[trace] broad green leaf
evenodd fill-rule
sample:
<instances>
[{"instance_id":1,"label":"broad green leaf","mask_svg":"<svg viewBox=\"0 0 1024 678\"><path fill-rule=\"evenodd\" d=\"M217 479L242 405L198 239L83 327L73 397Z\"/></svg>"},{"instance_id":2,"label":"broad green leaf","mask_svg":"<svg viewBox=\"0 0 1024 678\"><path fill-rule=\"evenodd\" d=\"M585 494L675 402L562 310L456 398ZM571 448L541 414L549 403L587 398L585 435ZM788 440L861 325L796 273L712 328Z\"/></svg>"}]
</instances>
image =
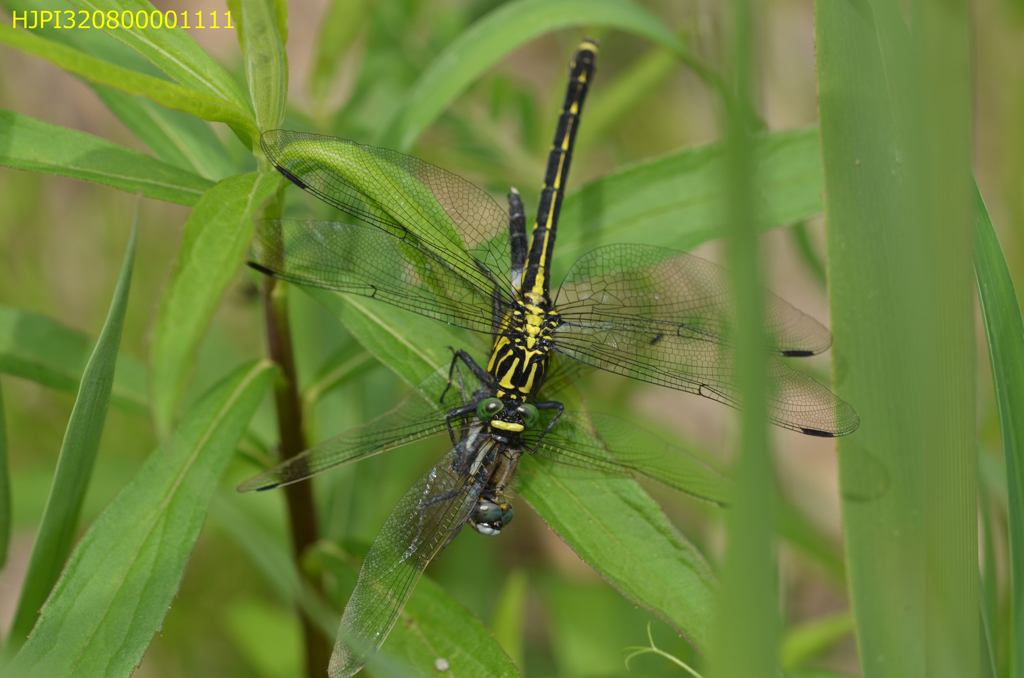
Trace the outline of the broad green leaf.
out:
<instances>
[{"instance_id":1,"label":"broad green leaf","mask_svg":"<svg viewBox=\"0 0 1024 678\"><path fill-rule=\"evenodd\" d=\"M303 660L302 630L299 621L291 610L254 597L233 598L223 612L224 629L256 678L293 678L302 674Z\"/></svg>"},{"instance_id":2,"label":"broad green leaf","mask_svg":"<svg viewBox=\"0 0 1024 678\"><path fill-rule=\"evenodd\" d=\"M239 39L245 61L246 75L258 127L261 131L279 128L283 120L288 88L288 77L287 58L282 37L278 32L276 9L272 0L240 0L239 5L241 13L237 15L237 23Z\"/></svg>"},{"instance_id":3,"label":"broad green leaf","mask_svg":"<svg viewBox=\"0 0 1024 678\"><path fill-rule=\"evenodd\" d=\"M45 316L0 305L0 373L31 380L48 387L73 392L78 390L83 371L94 349L94 342L89 338ZM124 355L118 355L111 395L111 405L139 415L148 411L148 399L146 391L146 372L142 364Z\"/></svg>"},{"instance_id":4,"label":"broad green leaf","mask_svg":"<svg viewBox=\"0 0 1024 678\"><path fill-rule=\"evenodd\" d=\"M555 255L556 268L564 271L583 254L598 246L613 242L636 242L686 250L725 234L724 146L720 143L682 150L662 158L637 163L594 181L567 195L559 222L558 242ZM755 136L752 150L757 170L757 222L759 228L768 229L791 223L821 213L823 187L819 138L816 126Z\"/></svg>"},{"instance_id":5,"label":"broad green leaf","mask_svg":"<svg viewBox=\"0 0 1024 678\"><path fill-rule=\"evenodd\" d=\"M314 406L322 398L334 390L374 369L378 364L374 356L361 347L355 341L350 340L338 348L325 362L318 373L304 390L303 397L304 405L308 408Z\"/></svg>"},{"instance_id":6,"label":"broad green leaf","mask_svg":"<svg viewBox=\"0 0 1024 678\"><path fill-rule=\"evenodd\" d=\"M126 44L144 56L176 82L190 89L229 102L247 114L251 112L246 98L237 84L216 60L203 50L185 30L181 30L184 26L184 12L165 12L165 17L174 14L178 22L178 30L165 27L155 28L151 25L141 28L136 24L129 28L123 26L113 27L105 24L104 31ZM74 0L73 4L81 10L107 12L114 11L119 15L123 11L152 13L160 11L146 0ZM203 12L201 20L195 12L188 12L188 25L193 28L198 27L201 21L207 30L226 30L227 21L222 11L218 11L217 24L222 28L212 29L213 21L208 12Z\"/></svg>"},{"instance_id":7,"label":"broad green leaf","mask_svg":"<svg viewBox=\"0 0 1024 678\"><path fill-rule=\"evenodd\" d=\"M1024 673L1024 621L1024 493L1024 413L1019 405L1024 401L1024 322L1008 266L980 193L976 193L975 218L975 268L978 290L998 408L1004 460L1006 468L1007 514L1010 557L1010 645L1019 649L1011 654L1013 664L1011 676L1018 678Z\"/></svg>"},{"instance_id":8,"label":"broad green leaf","mask_svg":"<svg viewBox=\"0 0 1024 678\"><path fill-rule=\"evenodd\" d=\"M537 456L527 456L520 462L518 492L544 519L551 528L586 562L628 598L659 615L685 636L698 650L705 651L708 645L714 604L715 577L704 557L672 524L653 500L632 480L558 464Z\"/></svg>"},{"instance_id":9,"label":"broad green leaf","mask_svg":"<svg viewBox=\"0 0 1024 678\"><path fill-rule=\"evenodd\" d=\"M139 152L123 147L85 133L52 125L5 110L0 110L0 164L17 169L47 173L95 182L130 192L140 191L148 197L193 206L213 183L208 180Z\"/></svg>"},{"instance_id":10,"label":"broad green leaf","mask_svg":"<svg viewBox=\"0 0 1024 678\"><path fill-rule=\"evenodd\" d=\"M0 571L6 563L11 529L10 469L8 463L6 421L3 402L2 391L0 389Z\"/></svg>"},{"instance_id":11,"label":"broad green leaf","mask_svg":"<svg viewBox=\"0 0 1024 678\"><path fill-rule=\"evenodd\" d=\"M280 179L277 175L252 173L225 179L207 191L186 222L182 243L154 324L150 353L152 408L158 432L163 438L170 429L177 404L190 372L193 355L226 288L242 262L252 236L254 213L276 189Z\"/></svg>"},{"instance_id":12,"label":"broad green leaf","mask_svg":"<svg viewBox=\"0 0 1024 678\"><path fill-rule=\"evenodd\" d=\"M486 678L517 677L519 672L488 630L475 615L464 608L427 576L420 578L413 593L379 653L368 663L371 668L378 665L396 667L406 675L428 678L439 675L434 662L440 658L448 661L452 675ZM313 551L312 555L336 580L352 584L337 590L347 596L358 572L345 554L328 543ZM338 599L336 603L343 607L345 599Z\"/></svg>"},{"instance_id":13,"label":"broad green leaf","mask_svg":"<svg viewBox=\"0 0 1024 678\"><path fill-rule=\"evenodd\" d=\"M328 5L320 22L319 31L316 42L314 62L310 74L310 89L315 97L321 100L325 97L330 86L335 77L337 67L362 30L369 15L369 0L331 0Z\"/></svg>"},{"instance_id":14,"label":"broad green leaf","mask_svg":"<svg viewBox=\"0 0 1024 678\"><path fill-rule=\"evenodd\" d=\"M0 42L46 60L89 82L107 86L129 94L140 94L165 107L189 113L205 120L222 122L229 125L248 149L258 147L259 132L251 115L245 107L217 96L112 64L65 45L33 35L27 31L17 30L5 24L0 24ZM161 31L165 33L184 34L184 31Z\"/></svg>"},{"instance_id":15,"label":"broad green leaf","mask_svg":"<svg viewBox=\"0 0 1024 678\"><path fill-rule=\"evenodd\" d=\"M423 72L381 142L382 146L406 150L412 147L419 137L464 90L503 57L518 47L550 31L579 26L605 26L637 34L669 49L679 57L689 57L686 49L659 18L643 7L624 0L520 0L505 4L485 16L459 35Z\"/></svg>"},{"instance_id":16,"label":"broad green leaf","mask_svg":"<svg viewBox=\"0 0 1024 678\"><path fill-rule=\"evenodd\" d=\"M187 563L206 516L206 508L242 434L275 373L271 363L265 361L240 368L208 392L190 409L168 446L153 453L145 465L90 528L75 551L31 635L8 669L13 676L49 678L111 676L127 676L137 667L177 593Z\"/></svg>"},{"instance_id":17,"label":"broad green leaf","mask_svg":"<svg viewBox=\"0 0 1024 678\"><path fill-rule=\"evenodd\" d=\"M147 98L137 95L133 96L101 85L92 85L95 92L114 114L158 157L168 163L214 181L222 179L236 172L223 144L207 123L191 115L157 105Z\"/></svg>"},{"instance_id":18,"label":"broad green leaf","mask_svg":"<svg viewBox=\"0 0 1024 678\"><path fill-rule=\"evenodd\" d=\"M828 271L836 393L859 411L863 424L854 435L838 440L844 527L852 608L855 612L861 671L866 678L920 676L975 676L979 669L978 643L975 367L973 294L971 289L972 211L969 166L969 32L965 4L914 4L912 36L896 4L871 1L857 4L816 2L816 46L828 240Z\"/></svg>"},{"instance_id":19,"label":"broad green leaf","mask_svg":"<svg viewBox=\"0 0 1024 678\"><path fill-rule=\"evenodd\" d=\"M77 398L65 434L47 504L35 542L8 641L15 647L21 644L35 625L38 613L58 578L74 543L81 508L90 479L106 418L131 282L138 228L138 203L122 268L104 327L83 373Z\"/></svg>"}]
</instances>

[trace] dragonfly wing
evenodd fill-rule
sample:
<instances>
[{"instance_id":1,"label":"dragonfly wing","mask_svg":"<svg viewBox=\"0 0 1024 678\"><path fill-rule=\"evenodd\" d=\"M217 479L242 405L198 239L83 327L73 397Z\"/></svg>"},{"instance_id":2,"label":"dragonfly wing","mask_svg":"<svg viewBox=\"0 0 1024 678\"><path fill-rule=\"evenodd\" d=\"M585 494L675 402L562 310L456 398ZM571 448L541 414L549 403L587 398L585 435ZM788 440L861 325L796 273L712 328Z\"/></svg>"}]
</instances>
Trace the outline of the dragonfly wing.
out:
<instances>
[{"instance_id":1,"label":"dragonfly wing","mask_svg":"<svg viewBox=\"0 0 1024 678\"><path fill-rule=\"evenodd\" d=\"M559 292L555 307L564 323L554 332L555 350L584 363L633 378L697 394L737 408L739 404L729 329L733 312L729 289L719 268L696 257L655 247L614 245L597 249L577 261ZM777 359L769 358L769 417L776 425L810 435L837 436L853 432L860 423L854 410L825 387ZM809 355L826 349L832 339L826 328L766 291L766 325L776 351L784 355Z\"/></svg>"},{"instance_id":2,"label":"dragonfly wing","mask_svg":"<svg viewBox=\"0 0 1024 678\"><path fill-rule=\"evenodd\" d=\"M559 292L555 306L561 312L574 310L598 315L609 320L619 319L636 323L645 321L652 331L681 331L696 337L702 336L726 344L736 311L728 273L719 266L693 255L659 247L632 244L616 244L598 248L581 257L571 268ZM764 294L764 326L773 351L786 356L804 356L821 353L829 348L832 340L830 332L815 320L766 290Z\"/></svg>"},{"instance_id":3,"label":"dragonfly wing","mask_svg":"<svg viewBox=\"0 0 1024 678\"><path fill-rule=\"evenodd\" d=\"M480 288L439 256L417 244L391 238L378 229L354 224L325 221L264 220L257 223L249 257L250 265L266 273L287 281L379 299L398 307L468 329L489 333L493 330L494 286Z\"/></svg>"},{"instance_id":4,"label":"dragonfly wing","mask_svg":"<svg viewBox=\"0 0 1024 678\"><path fill-rule=\"evenodd\" d=\"M497 282L511 295L508 213L484 191L462 178L421 160L391 150L362 145L333 137L282 130L269 130L261 136L261 146L274 165L294 183L332 206L399 239L415 239L447 261L462 275L484 289Z\"/></svg>"},{"instance_id":5,"label":"dragonfly wing","mask_svg":"<svg viewBox=\"0 0 1024 678\"><path fill-rule=\"evenodd\" d=\"M565 412L554 429L539 441L538 453L560 463L638 479L648 479L698 498L722 505L730 504L733 490L731 481L696 456L669 444L652 434L623 420L606 415ZM525 436L530 446L536 445L536 430Z\"/></svg>"},{"instance_id":6,"label":"dragonfly wing","mask_svg":"<svg viewBox=\"0 0 1024 678\"><path fill-rule=\"evenodd\" d=\"M478 497L470 490L474 486L470 476L458 473L454 468L456 453L453 449L417 482L405 495L389 516L373 543L364 561L354 590L345 608L329 669L330 678L347 678L358 671L381 645L396 622L418 579L426 567L448 543L468 517Z\"/></svg>"},{"instance_id":7,"label":"dragonfly wing","mask_svg":"<svg viewBox=\"0 0 1024 678\"><path fill-rule=\"evenodd\" d=\"M309 478L332 468L357 461L423 439L446 432L445 413L438 404L429 401L415 391L406 396L396 407L365 424L315 446L273 468L258 475L240 485L238 491L245 492L271 489Z\"/></svg>"}]
</instances>

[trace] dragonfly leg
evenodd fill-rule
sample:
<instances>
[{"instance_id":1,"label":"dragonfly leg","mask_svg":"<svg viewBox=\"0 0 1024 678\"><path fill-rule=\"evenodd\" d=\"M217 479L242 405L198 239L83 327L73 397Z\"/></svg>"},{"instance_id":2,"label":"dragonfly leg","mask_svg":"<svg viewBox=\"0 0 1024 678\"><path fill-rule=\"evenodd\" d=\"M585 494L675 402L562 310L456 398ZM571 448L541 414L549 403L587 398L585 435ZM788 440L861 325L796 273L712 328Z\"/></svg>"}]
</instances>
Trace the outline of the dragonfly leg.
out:
<instances>
[{"instance_id":1,"label":"dragonfly leg","mask_svg":"<svg viewBox=\"0 0 1024 678\"><path fill-rule=\"evenodd\" d=\"M557 412L556 416L551 421L538 437L537 443L531 451L530 449L530 454L536 453L539 447L541 441L554 426L560 418L564 412L564 407L563 403L556 401L543 401L534 403L534 406L539 410L553 410Z\"/></svg>"},{"instance_id":2,"label":"dragonfly leg","mask_svg":"<svg viewBox=\"0 0 1024 678\"><path fill-rule=\"evenodd\" d=\"M452 425L452 420L461 417L472 414L476 411L476 405L472 403L450 410L446 415L446 424L453 446L459 445L455 439L454 431Z\"/></svg>"},{"instance_id":3,"label":"dragonfly leg","mask_svg":"<svg viewBox=\"0 0 1024 678\"><path fill-rule=\"evenodd\" d=\"M491 385L491 377L486 370L479 365L468 353L463 350L453 350L453 358L449 370L448 383L445 389L442 393L439 402L443 402L444 398L451 387L452 383L452 376L457 370L457 364L460 359L481 383ZM465 404L465 390L463 385L463 401ZM461 387L461 373L459 373L460 385Z\"/></svg>"}]
</instances>

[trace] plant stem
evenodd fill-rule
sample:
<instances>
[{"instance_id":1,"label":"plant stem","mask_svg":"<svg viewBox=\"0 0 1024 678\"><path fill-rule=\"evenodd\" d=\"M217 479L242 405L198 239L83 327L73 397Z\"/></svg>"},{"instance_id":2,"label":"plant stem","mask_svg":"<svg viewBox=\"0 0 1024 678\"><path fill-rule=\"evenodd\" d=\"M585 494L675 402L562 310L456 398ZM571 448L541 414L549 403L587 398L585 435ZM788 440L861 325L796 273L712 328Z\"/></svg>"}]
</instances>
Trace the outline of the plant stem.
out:
<instances>
[{"instance_id":1,"label":"plant stem","mask_svg":"<svg viewBox=\"0 0 1024 678\"><path fill-rule=\"evenodd\" d=\"M287 288L284 283L278 284L275 279L265 275L261 292L262 296L269 355L280 371L274 389L280 444L280 456L282 461L295 456L307 448L302 425L302 409L298 389L293 351L288 321ZM311 483L293 483L284 488L294 556L298 570L306 577L302 561L303 553L318 540L318 528ZM304 637L306 675L310 678L320 678L326 674L330 655L330 646L311 619L301 609L299 613ZM309 581L319 590L319 582Z\"/></svg>"}]
</instances>

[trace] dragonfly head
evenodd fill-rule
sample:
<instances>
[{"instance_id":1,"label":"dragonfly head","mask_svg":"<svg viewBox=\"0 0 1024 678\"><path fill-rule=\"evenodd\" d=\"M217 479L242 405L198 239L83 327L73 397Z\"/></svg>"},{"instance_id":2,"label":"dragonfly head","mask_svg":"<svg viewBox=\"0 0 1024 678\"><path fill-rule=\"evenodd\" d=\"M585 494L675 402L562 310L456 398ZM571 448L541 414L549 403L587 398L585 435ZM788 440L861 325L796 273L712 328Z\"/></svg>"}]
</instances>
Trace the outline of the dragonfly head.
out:
<instances>
[{"instance_id":1,"label":"dragonfly head","mask_svg":"<svg viewBox=\"0 0 1024 678\"><path fill-rule=\"evenodd\" d=\"M520 403L495 397L491 397L481 400L477 407L477 415L480 420L489 424L491 428L505 434L512 433L520 433L533 427L539 419L539 413L536 407L528 403Z\"/></svg>"},{"instance_id":2,"label":"dragonfly head","mask_svg":"<svg viewBox=\"0 0 1024 678\"><path fill-rule=\"evenodd\" d=\"M469 521L473 527L483 534L494 536L498 535L503 527L509 524L513 517L513 508L509 502L496 502L481 498L477 503L470 516Z\"/></svg>"}]
</instances>

